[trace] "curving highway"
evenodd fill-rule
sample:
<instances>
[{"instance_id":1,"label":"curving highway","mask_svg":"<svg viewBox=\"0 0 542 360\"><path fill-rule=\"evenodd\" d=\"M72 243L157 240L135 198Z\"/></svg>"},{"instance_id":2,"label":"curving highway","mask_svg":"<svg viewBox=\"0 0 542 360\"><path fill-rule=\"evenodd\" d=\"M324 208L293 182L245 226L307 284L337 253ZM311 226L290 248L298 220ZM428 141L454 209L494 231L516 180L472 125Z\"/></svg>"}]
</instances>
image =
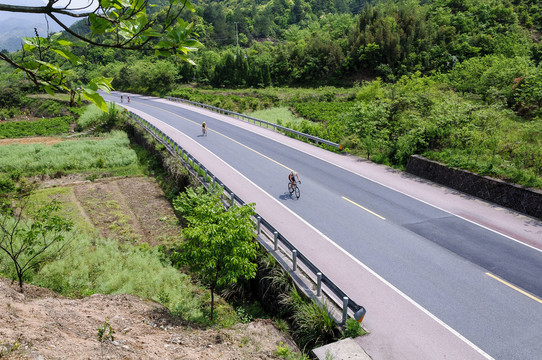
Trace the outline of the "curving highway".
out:
<instances>
[{"instance_id":1,"label":"curving highway","mask_svg":"<svg viewBox=\"0 0 542 360\"><path fill-rule=\"evenodd\" d=\"M358 340L373 359L475 358L524 359L542 359L542 222L506 210L386 168L344 155L331 153L258 127L200 109L155 98L133 95L129 104L120 102L120 92L103 96L162 125L164 130L203 155L193 155L214 173L213 164L226 164L233 175L230 181L239 184L244 181L255 189L241 197L247 202L255 201L259 213L264 214L266 206L274 221L265 216L280 232L293 234L306 226L314 235L296 239L287 237L321 268L329 269L335 281L368 311L365 323L371 334ZM286 188L289 169L297 171L302 179L300 200L291 199ZM201 136L201 124L204 120L208 125L208 137ZM229 175L219 176L230 188ZM422 316L426 325L415 325Z\"/></svg>"}]
</instances>

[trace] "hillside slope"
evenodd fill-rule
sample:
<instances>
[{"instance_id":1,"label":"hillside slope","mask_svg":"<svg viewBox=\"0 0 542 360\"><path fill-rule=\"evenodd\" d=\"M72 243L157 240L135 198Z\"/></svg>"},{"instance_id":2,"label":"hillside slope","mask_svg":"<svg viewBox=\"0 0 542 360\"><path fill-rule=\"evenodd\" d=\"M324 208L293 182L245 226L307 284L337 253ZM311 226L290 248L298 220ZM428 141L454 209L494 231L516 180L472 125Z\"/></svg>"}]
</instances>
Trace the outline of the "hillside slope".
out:
<instances>
[{"instance_id":1,"label":"hillside slope","mask_svg":"<svg viewBox=\"0 0 542 360\"><path fill-rule=\"evenodd\" d=\"M62 297L48 290L30 285L25 285L25 295L21 294L6 279L0 278L0 357L7 360L22 359L215 359L276 359L275 350L282 343L294 348L293 342L276 328L271 320L257 320L248 324L240 324L228 329L219 329L199 330L176 322L168 316L169 311L159 304L128 295L106 295L96 294L89 297L76 300ZM106 324L107 320L113 330L114 340L98 342L98 329Z\"/></svg>"}]
</instances>

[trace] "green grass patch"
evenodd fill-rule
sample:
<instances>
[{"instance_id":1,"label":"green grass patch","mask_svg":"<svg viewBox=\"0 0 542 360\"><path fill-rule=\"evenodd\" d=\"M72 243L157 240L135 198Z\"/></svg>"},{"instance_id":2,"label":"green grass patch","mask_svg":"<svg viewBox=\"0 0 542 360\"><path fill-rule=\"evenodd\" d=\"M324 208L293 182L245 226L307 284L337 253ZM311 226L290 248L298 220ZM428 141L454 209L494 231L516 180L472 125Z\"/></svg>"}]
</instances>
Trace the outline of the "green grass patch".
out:
<instances>
[{"instance_id":1,"label":"green grass patch","mask_svg":"<svg viewBox=\"0 0 542 360\"><path fill-rule=\"evenodd\" d=\"M130 147L130 142L125 132L116 131L99 139L85 139L61 142L48 146L41 144L15 144L0 146L0 172L17 172L27 176L38 174L53 174L60 171L67 172L79 172L88 170L109 171L116 169L122 169L122 171L136 171L139 166L136 154Z\"/></svg>"},{"instance_id":2,"label":"green grass patch","mask_svg":"<svg viewBox=\"0 0 542 360\"><path fill-rule=\"evenodd\" d=\"M252 117L276 124L284 126L284 124L289 123L296 125L301 123L304 119L296 116L290 111L289 107L284 106L282 107L276 107L268 109L263 110L259 110L246 114Z\"/></svg>"},{"instance_id":3,"label":"green grass patch","mask_svg":"<svg viewBox=\"0 0 542 360\"><path fill-rule=\"evenodd\" d=\"M81 115L77 121L77 130L79 131L87 129L96 126L104 121L104 117L106 114L95 105L91 104L91 105L87 106L85 110Z\"/></svg>"},{"instance_id":4,"label":"green grass patch","mask_svg":"<svg viewBox=\"0 0 542 360\"><path fill-rule=\"evenodd\" d=\"M32 136L47 136L67 133L70 128L69 124L74 122L74 116L63 116L53 118L43 119L36 121L17 121L0 123L0 138L16 138Z\"/></svg>"},{"instance_id":5,"label":"green grass patch","mask_svg":"<svg viewBox=\"0 0 542 360\"><path fill-rule=\"evenodd\" d=\"M200 296L204 290L192 284L189 277L164 262L158 250L143 246L122 245L113 240L91 237L80 233L75 235L61 257L44 265L37 273L30 274L28 280L32 280L33 284L49 288L63 295L72 297L87 296L95 293L108 294L132 294L147 299L151 299L161 303L186 320L194 322L205 322L201 301L205 302L205 296ZM4 253L0 253L0 272L6 275L10 275L11 262Z\"/></svg>"}]
</instances>

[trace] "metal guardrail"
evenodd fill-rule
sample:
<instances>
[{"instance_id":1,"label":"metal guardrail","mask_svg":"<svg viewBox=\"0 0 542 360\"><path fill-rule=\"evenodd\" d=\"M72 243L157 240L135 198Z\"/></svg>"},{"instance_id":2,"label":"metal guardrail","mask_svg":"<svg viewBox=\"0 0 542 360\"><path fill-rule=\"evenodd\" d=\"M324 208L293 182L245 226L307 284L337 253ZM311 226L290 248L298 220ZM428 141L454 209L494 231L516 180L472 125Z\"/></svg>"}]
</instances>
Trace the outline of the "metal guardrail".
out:
<instances>
[{"instance_id":1,"label":"metal guardrail","mask_svg":"<svg viewBox=\"0 0 542 360\"><path fill-rule=\"evenodd\" d=\"M265 125L267 128L271 127L275 130L279 130L283 132L287 133L316 142L318 144L323 144L342 150L343 146L340 144L329 141L309 134L304 133L279 125L259 119L246 115L223 109L209 105L188 100L169 96L164 97L171 101L182 102L188 104L193 105L217 112L223 114L231 116L235 118L244 119L248 122L258 123L259 126Z\"/></svg>"},{"instance_id":2,"label":"metal guardrail","mask_svg":"<svg viewBox=\"0 0 542 360\"><path fill-rule=\"evenodd\" d=\"M301 262L308 271L317 279L316 286L316 296L320 297L323 292L333 295L336 299L340 299L343 303L337 305L343 309L342 322L346 322L348 309L351 310L356 320L361 323L366 312L365 308L351 299L330 279L324 274L304 255L266 220L256 213L256 221L257 237L263 246L265 240L261 238L262 232L262 226L269 234L273 234L273 238L272 242L274 251L277 251L279 245L291 253L292 269L295 273L297 269L297 261ZM170 153L175 156L180 156L182 161L189 172L191 172L206 188L213 187L211 188L221 187L227 195L227 206L231 206L235 203L242 205L246 203L235 194L210 171L203 166L200 162L162 131L141 117L129 111L129 116L140 125L158 141L163 144ZM271 237L266 236L270 242Z\"/></svg>"}]
</instances>

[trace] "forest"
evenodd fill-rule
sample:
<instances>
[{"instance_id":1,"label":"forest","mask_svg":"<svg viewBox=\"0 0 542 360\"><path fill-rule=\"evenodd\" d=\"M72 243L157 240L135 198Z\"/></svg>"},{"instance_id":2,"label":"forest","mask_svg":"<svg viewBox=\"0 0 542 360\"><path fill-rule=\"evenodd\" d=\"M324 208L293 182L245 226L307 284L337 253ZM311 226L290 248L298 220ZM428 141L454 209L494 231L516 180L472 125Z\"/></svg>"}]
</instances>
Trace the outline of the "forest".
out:
<instances>
[{"instance_id":1,"label":"forest","mask_svg":"<svg viewBox=\"0 0 542 360\"><path fill-rule=\"evenodd\" d=\"M91 46L78 46L71 49L84 63L73 67L65 59L73 84L83 83L97 76L112 77L113 89L160 96L174 95L246 113L276 107L287 107L291 113L304 120L290 124L298 129L345 145L346 150L389 165L404 168L409 156L416 153L459 167L532 187L542 187L542 41L542 8L537 0L378 0L326 0L216 1L201 0L192 2L196 12L183 14L185 20L194 23L194 33L204 47L188 55L196 65L170 58L161 58L152 53L145 54ZM5 113L18 96L13 96L14 86L24 93L29 84L1 81L0 100ZM162 0L148 10L160 18L167 2ZM81 20L70 28L79 33L89 32L89 24ZM108 34L101 34L96 41L109 42ZM23 51L11 55L23 57Z\"/></svg>"}]
</instances>

